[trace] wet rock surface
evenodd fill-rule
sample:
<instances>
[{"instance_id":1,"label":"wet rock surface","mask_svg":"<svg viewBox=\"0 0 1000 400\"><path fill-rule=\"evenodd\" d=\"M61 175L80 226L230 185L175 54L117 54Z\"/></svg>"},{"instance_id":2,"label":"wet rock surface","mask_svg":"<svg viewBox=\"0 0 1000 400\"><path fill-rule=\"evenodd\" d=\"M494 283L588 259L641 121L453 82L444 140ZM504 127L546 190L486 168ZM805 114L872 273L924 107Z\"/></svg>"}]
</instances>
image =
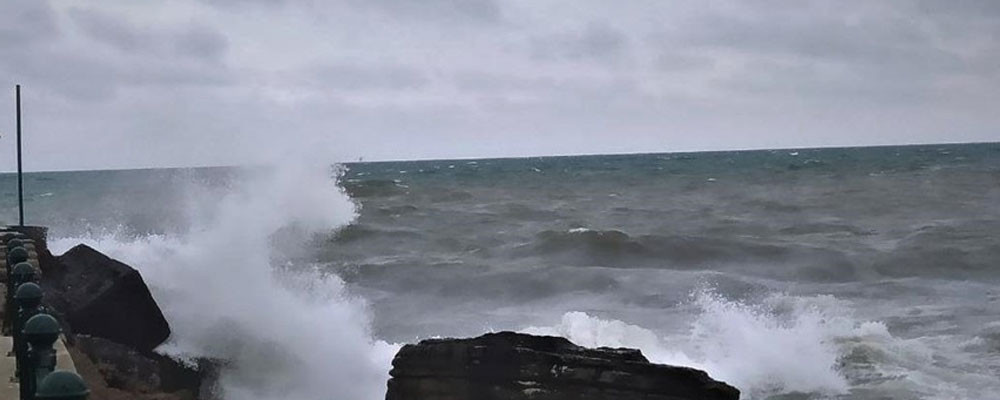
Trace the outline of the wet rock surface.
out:
<instances>
[{"instance_id":1,"label":"wet rock surface","mask_svg":"<svg viewBox=\"0 0 1000 400\"><path fill-rule=\"evenodd\" d=\"M577 400L632 399L655 400L739 400L739 392L736 388L710 378L706 372L690 368L649 363L639 350L604 348L590 349L578 346L561 337L539 336L500 331L469 339L433 339L402 347L394 360L385 400L485 400L496 399Z\"/></svg>"},{"instance_id":2,"label":"wet rock surface","mask_svg":"<svg viewBox=\"0 0 1000 400\"><path fill-rule=\"evenodd\" d=\"M45 246L45 237L34 238L41 245L38 249L45 306L61 323L69 352L78 371L90 387L92 400L205 400L218 398L217 381L220 362L204 359L184 363L153 351L170 336L170 327L138 271L85 245L79 245L59 256L53 256Z\"/></svg>"},{"instance_id":3,"label":"wet rock surface","mask_svg":"<svg viewBox=\"0 0 1000 400\"><path fill-rule=\"evenodd\" d=\"M104 339L85 335L76 335L74 339L76 347L98 368L109 387L136 392L174 392L199 393L203 382L197 365L187 365L165 356L154 353L148 354L141 354L133 348Z\"/></svg>"},{"instance_id":4,"label":"wet rock surface","mask_svg":"<svg viewBox=\"0 0 1000 400\"><path fill-rule=\"evenodd\" d=\"M130 346L143 353L149 353L169 337L170 327L137 270L84 245L79 245L53 259L54 263L46 265L43 269L42 286L45 291L45 302L65 319L74 334L84 334L107 339L117 343Z\"/></svg>"}]
</instances>

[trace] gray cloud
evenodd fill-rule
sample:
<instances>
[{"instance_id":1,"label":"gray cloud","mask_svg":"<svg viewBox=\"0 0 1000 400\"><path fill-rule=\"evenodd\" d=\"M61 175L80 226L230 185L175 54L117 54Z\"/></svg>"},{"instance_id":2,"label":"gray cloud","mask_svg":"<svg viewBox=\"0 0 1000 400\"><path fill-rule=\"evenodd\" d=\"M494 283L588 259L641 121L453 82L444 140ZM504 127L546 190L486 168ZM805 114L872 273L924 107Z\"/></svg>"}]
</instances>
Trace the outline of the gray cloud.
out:
<instances>
[{"instance_id":1,"label":"gray cloud","mask_svg":"<svg viewBox=\"0 0 1000 400\"><path fill-rule=\"evenodd\" d=\"M607 2L595 0L498 1L492 0L251 0L176 0L170 3L142 2L123 7L104 2L80 6L57 2L10 0L0 4L0 82L24 84L31 117L31 145L48 149L37 161L40 168L86 168L251 162L274 135L313 143L344 159L463 157L919 142L999 140L1000 66L1000 8L991 0L867 2L846 6L835 0L725 0L709 4L698 0ZM0 111L11 108L9 96L0 96Z\"/></svg>"},{"instance_id":2,"label":"gray cloud","mask_svg":"<svg viewBox=\"0 0 1000 400\"><path fill-rule=\"evenodd\" d=\"M713 68L716 62L712 57L704 55L692 54L667 50L665 50L656 56L653 64L658 70L665 71L704 70Z\"/></svg>"},{"instance_id":3,"label":"gray cloud","mask_svg":"<svg viewBox=\"0 0 1000 400\"><path fill-rule=\"evenodd\" d=\"M175 26L140 26L112 13L91 9L71 8L64 11L67 19L72 25L65 27L46 26L44 21L54 22L57 18L54 10L47 7L45 2L38 2L20 11L0 14L28 16L26 27L38 26L42 32L50 32L50 38L45 42L27 40L9 43L0 41L0 51L7 56L0 59L0 71L12 77L33 91L69 101L80 102L108 102L122 90L133 88L193 86L208 89L233 82L221 60L226 48L225 38L214 29L191 23ZM51 32L67 32L66 40L58 40ZM81 36L74 38L68 35L72 32L79 32ZM92 41L80 44L79 39Z\"/></svg>"},{"instance_id":4,"label":"gray cloud","mask_svg":"<svg viewBox=\"0 0 1000 400\"><path fill-rule=\"evenodd\" d=\"M628 39L623 32L604 23L592 22L575 31L536 36L531 40L531 53L535 58L544 59L566 59L575 60L586 59L607 62L616 62L626 51L628 44Z\"/></svg>"},{"instance_id":5,"label":"gray cloud","mask_svg":"<svg viewBox=\"0 0 1000 400\"><path fill-rule=\"evenodd\" d=\"M603 79L598 79L579 77L538 77L526 78L515 74L505 73L485 73L474 71L464 71L453 76L453 81L460 89L474 94L475 101L479 104L484 104L512 109L518 109L522 112L543 106L542 110L565 106L573 108L588 105L604 107L611 103L636 95L638 86L634 80L610 77Z\"/></svg>"},{"instance_id":6,"label":"gray cloud","mask_svg":"<svg viewBox=\"0 0 1000 400\"><path fill-rule=\"evenodd\" d=\"M417 69L390 65L372 65L364 66L360 65L340 64L313 67L307 72L302 75L307 78L306 83L325 88L347 90L386 89L395 90L418 89L428 84L429 80L425 73Z\"/></svg>"},{"instance_id":7,"label":"gray cloud","mask_svg":"<svg viewBox=\"0 0 1000 400\"><path fill-rule=\"evenodd\" d=\"M913 103L926 103L934 97L934 82L890 76L878 76L878 74L861 74L854 72L829 71L812 63L793 62L756 61L747 64L743 70L726 79L720 80L719 84L725 88L741 94L758 97L764 95L773 95L791 101L814 103L818 102L817 106L848 101L852 102L856 105L866 104L870 106L893 107L904 105L909 106Z\"/></svg>"},{"instance_id":8,"label":"gray cloud","mask_svg":"<svg viewBox=\"0 0 1000 400\"><path fill-rule=\"evenodd\" d=\"M225 53L228 47L228 39L217 30L203 25L191 25L174 35L173 40L176 53L180 55L209 60L220 60Z\"/></svg>"},{"instance_id":9,"label":"gray cloud","mask_svg":"<svg viewBox=\"0 0 1000 400\"><path fill-rule=\"evenodd\" d=\"M772 17L746 18L731 16L714 16L696 22L682 33L678 40L692 45L725 48L747 53L762 55L788 55L833 62L875 64L891 67L909 64L932 65L936 68L954 68L961 65L958 55L933 46L931 34L923 29L918 22L905 19L876 18L851 21L846 18L834 18L808 15L789 18Z\"/></svg>"},{"instance_id":10,"label":"gray cloud","mask_svg":"<svg viewBox=\"0 0 1000 400\"><path fill-rule=\"evenodd\" d=\"M183 62L159 62L159 60L133 60L126 62L111 60L100 55L77 52L57 52L38 50L9 59L0 61L0 67L37 89L44 89L50 93L79 101L102 101L110 99L122 88L138 86L174 86L188 86L211 87L233 82L224 71Z\"/></svg>"},{"instance_id":11,"label":"gray cloud","mask_svg":"<svg viewBox=\"0 0 1000 400\"><path fill-rule=\"evenodd\" d=\"M56 21L55 14L47 0L7 0L0 14L0 46L11 46L21 43L32 43L52 39L60 33Z\"/></svg>"},{"instance_id":12,"label":"gray cloud","mask_svg":"<svg viewBox=\"0 0 1000 400\"><path fill-rule=\"evenodd\" d=\"M966 101L985 100L979 88L998 87L996 68L987 67L1000 61L991 51L966 47L979 35L993 35L987 30L965 28L960 40L951 42L942 35L940 15L925 14L917 7L903 3L898 8L857 12L830 13L828 2L813 1L790 7L756 9L749 13L706 14L674 26L669 30L652 36L652 46L668 49L680 49L682 55L697 60L713 60L709 65L726 65L707 83L720 93L730 92L737 98L808 103L815 107L832 106L841 107L844 103L882 107L922 107L942 106L941 99ZM687 59L682 57L678 60L682 67ZM667 51L672 62L675 52Z\"/></svg>"},{"instance_id":13,"label":"gray cloud","mask_svg":"<svg viewBox=\"0 0 1000 400\"><path fill-rule=\"evenodd\" d=\"M468 23L499 22L502 18L502 8L496 0L423 0L419 1L405 0L340 0L328 2L312 0L198 0L204 3L231 10L251 6L261 6L273 8L296 7L307 10L314 17L322 17L325 22L328 16L333 21L337 20L338 14L346 6L360 10L369 10L411 21L427 21L457 23L463 24ZM315 15L317 13L322 14L331 13L335 15Z\"/></svg>"},{"instance_id":14,"label":"gray cloud","mask_svg":"<svg viewBox=\"0 0 1000 400\"><path fill-rule=\"evenodd\" d=\"M944 2L933 0L916 0L914 3L915 10L925 15L940 16L950 15L959 16L966 18L970 17L977 18L988 18L995 19L1000 18L1000 3L992 0L959 0Z\"/></svg>"},{"instance_id":15,"label":"gray cloud","mask_svg":"<svg viewBox=\"0 0 1000 400\"><path fill-rule=\"evenodd\" d=\"M446 21L455 23L470 22L498 22L502 17L502 9L496 0L424 0L420 1L402 0L351 0L351 4L361 7L368 7L397 16L416 19L427 19L439 21Z\"/></svg>"},{"instance_id":16,"label":"gray cloud","mask_svg":"<svg viewBox=\"0 0 1000 400\"><path fill-rule=\"evenodd\" d=\"M228 48L228 39L215 28L192 22L178 27L142 27L136 26L121 18L93 9L72 8L67 12L68 16L85 34L99 42L106 44L122 52L129 53L147 53L164 57L177 56L208 60L220 60Z\"/></svg>"},{"instance_id":17,"label":"gray cloud","mask_svg":"<svg viewBox=\"0 0 1000 400\"><path fill-rule=\"evenodd\" d=\"M123 20L93 9L74 8L69 10L67 14L70 18L85 34L99 42L103 43L124 52L151 51L155 39L151 33L145 32Z\"/></svg>"},{"instance_id":18,"label":"gray cloud","mask_svg":"<svg viewBox=\"0 0 1000 400\"><path fill-rule=\"evenodd\" d=\"M292 0L200 0L200 1L214 6L227 7L235 7L244 6L252 4L255 5L278 6L284 5L290 2Z\"/></svg>"}]
</instances>

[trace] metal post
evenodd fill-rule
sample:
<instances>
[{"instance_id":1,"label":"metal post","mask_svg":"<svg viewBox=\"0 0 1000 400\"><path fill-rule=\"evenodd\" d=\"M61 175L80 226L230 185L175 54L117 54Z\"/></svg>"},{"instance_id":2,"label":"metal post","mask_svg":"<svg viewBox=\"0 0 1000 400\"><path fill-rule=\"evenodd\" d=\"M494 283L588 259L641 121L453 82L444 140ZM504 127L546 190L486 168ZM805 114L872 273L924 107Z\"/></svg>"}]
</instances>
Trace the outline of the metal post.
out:
<instances>
[{"instance_id":1,"label":"metal post","mask_svg":"<svg viewBox=\"0 0 1000 400\"><path fill-rule=\"evenodd\" d=\"M44 308L40 304L43 297L42 289L36 284L32 282L27 282L20 285L16 291L15 300L18 306L18 311L14 320L13 338L14 340L14 352L16 360L17 376L19 380L26 375L23 372L31 370L28 361L28 346L25 340L22 332L26 322L35 315L45 312ZM27 386L25 386L25 390L21 391L22 397L27 397Z\"/></svg>"},{"instance_id":2,"label":"metal post","mask_svg":"<svg viewBox=\"0 0 1000 400\"><path fill-rule=\"evenodd\" d=\"M27 395L26 400L33 400L35 392L43 378L53 371L56 365L56 355L53 346L61 332L60 324L50 315L43 312L32 317L26 322L22 333L24 338L29 343L28 362L28 368L19 380L19 384L23 390L22 394Z\"/></svg>"},{"instance_id":3,"label":"metal post","mask_svg":"<svg viewBox=\"0 0 1000 400\"><path fill-rule=\"evenodd\" d=\"M8 272L7 283L7 295L5 305L5 315L13 316L16 312L16 308L14 308L13 295L18 287L14 285L14 277L13 273L16 266L21 263L28 261L29 257L29 253L24 248L19 246L12 249L8 249L7 256L7 268ZM11 326L12 318L4 318L3 323L3 330L7 331Z\"/></svg>"},{"instance_id":4,"label":"metal post","mask_svg":"<svg viewBox=\"0 0 1000 400\"><path fill-rule=\"evenodd\" d=\"M20 91L21 87L18 83L16 86L16 129L18 180L18 194L19 216L19 225L23 227L24 223L23 189L22 170L22 146L21 135L22 131L21 114L21 100Z\"/></svg>"}]
</instances>

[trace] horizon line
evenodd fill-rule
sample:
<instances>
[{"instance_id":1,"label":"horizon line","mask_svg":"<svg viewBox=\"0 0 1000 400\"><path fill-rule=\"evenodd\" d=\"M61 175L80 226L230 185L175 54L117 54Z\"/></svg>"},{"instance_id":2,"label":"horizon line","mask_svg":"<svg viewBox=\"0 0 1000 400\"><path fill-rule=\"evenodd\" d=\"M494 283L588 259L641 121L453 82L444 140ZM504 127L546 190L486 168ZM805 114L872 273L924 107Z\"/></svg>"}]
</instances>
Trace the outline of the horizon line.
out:
<instances>
[{"instance_id":1,"label":"horizon line","mask_svg":"<svg viewBox=\"0 0 1000 400\"><path fill-rule=\"evenodd\" d=\"M572 153L477 157L473 156L444 158L435 157L421 158L393 158L366 160L362 157L357 160L343 161L332 161L330 165L343 164L353 164L413 162L486 160L502 160L542 158L644 155L709 153L722 152L784 151L789 150L836 149L927 146L948 145L1000 144L1000 141L972 141L970 142L921 142L897 144L834 145L823 145L776 147L753 147L718 149L691 150L645 151L630 151L599 153ZM24 174L64 172L136 171L151 170L188 169L233 168L258 167L266 166L266 163L249 163L245 164L206 164L186 166L153 166L131 167L118 167L94 169L56 169L25 171ZM10 171L0 171L0 175L5 174L16 174L16 170Z\"/></svg>"}]
</instances>

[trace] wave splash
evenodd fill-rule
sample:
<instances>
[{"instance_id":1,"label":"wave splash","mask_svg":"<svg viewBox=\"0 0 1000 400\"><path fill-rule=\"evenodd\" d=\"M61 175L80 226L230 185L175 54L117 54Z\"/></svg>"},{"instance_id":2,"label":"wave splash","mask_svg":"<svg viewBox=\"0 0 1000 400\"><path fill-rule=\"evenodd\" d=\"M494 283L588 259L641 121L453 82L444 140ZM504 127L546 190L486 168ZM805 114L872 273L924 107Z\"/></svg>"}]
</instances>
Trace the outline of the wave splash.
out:
<instances>
[{"instance_id":1,"label":"wave splash","mask_svg":"<svg viewBox=\"0 0 1000 400\"><path fill-rule=\"evenodd\" d=\"M760 399L777 394L793 392L833 395L846 394L850 385L837 369L841 351L835 339L844 336L850 336L860 325L842 315L840 305L831 297L796 298L783 296L772 296L773 309L769 311L761 307L728 301L710 291L698 291L693 296L693 303L700 310L684 336L660 337L654 331L615 320L605 320L580 312L565 313L558 325L547 327L529 327L526 332L564 336L581 345L639 348L653 362L689 366L707 371L713 378L722 380L739 388L748 399ZM783 307L789 308L784 313L773 312Z\"/></svg>"},{"instance_id":2,"label":"wave splash","mask_svg":"<svg viewBox=\"0 0 1000 400\"><path fill-rule=\"evenodd\" d=\"M226 360L220 383L224 398L245 400L341 398L346 399L367 399L383 397L391 359L398 346L375 340L369 330L370 318L364 301L348 295L343 280L308 266L296 265L294 273L288 271L291 262L277 250L279 239L290 235L302 243L316 233L330 232L351 222L357 215L356 205L336 186L327 169L289 163L265 169L234 187L220 200L189 213L198 216L188 233L174 236L154 235L136 238L109 236L54 239L49 246L57 253L83 242L139 268L171 325L173 334L158 351L180 358L209 357Z\"/></svg>"},{"instance_id":3,"label":"wave splash","mask_svg":"<svg viewBox=\"0 0 1000 400\"><path fill-rule=\"evenodd\" d=\"M712 376L737 387L747 399L765 399L790 395L794 398L843 398L876 399L905 397L931 400L989 398L999 390L994 370L975 367L981 363L973 358L994 355L990 339L1000 325L989 327L973 339L930 337L901 338L891 335L885 323L853 319L850 303L827 295L809 296L771 295L756 305L728 300L710 290L698 290L692 296L692 303L698 311L682 334L662 336L651 330L616 320L603 319L581 312L568 312L556 325L523 329L528 333L565 336L579 345L640 348L651 362L688 366L704 370Z\"/></svg>"}]
</instances>

